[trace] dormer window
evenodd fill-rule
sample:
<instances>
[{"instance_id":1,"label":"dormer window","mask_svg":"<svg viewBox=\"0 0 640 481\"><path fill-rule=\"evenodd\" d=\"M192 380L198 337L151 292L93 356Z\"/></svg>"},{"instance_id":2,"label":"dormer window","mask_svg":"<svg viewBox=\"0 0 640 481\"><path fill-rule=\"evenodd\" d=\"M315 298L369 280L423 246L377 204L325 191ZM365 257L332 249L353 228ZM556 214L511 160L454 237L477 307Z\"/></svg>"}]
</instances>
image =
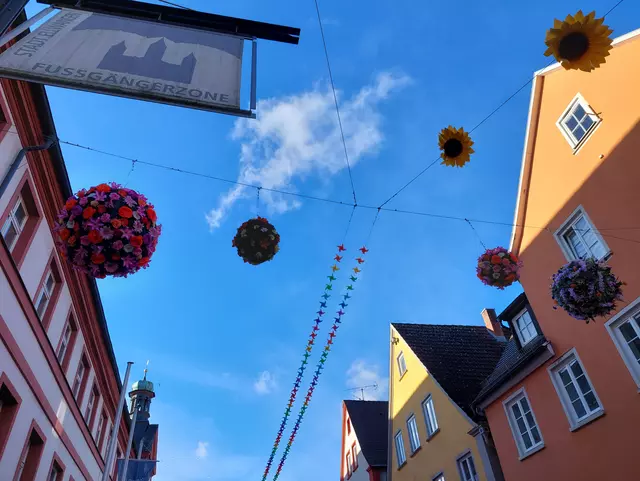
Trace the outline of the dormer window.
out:
<instances>
[{"instance_id":1,"label":"dormer window","mask_svg":"<svg viewBox=\"0 0 640 481\"><path fill-rule=\"evenodd\" d=\"M526 345L543 337L543 334L535 315L527 299L525 293L521 293L498 317L498 321L503 321L508 323L511 332L518 348L521 348Z\"/></svg>"},{"instance_id":2,"label":"dormer window","mask_svg":"<svg viewBox=\"0 0 640 481\"><path fill-rule=\"evenodd\" d=\"M520 341L521 346L523 346L536 337L538 333L534 322L529 311L525 308L519 315L514 318L513 322L515 329L517 335Z\"/></svg>"}]
</instances>

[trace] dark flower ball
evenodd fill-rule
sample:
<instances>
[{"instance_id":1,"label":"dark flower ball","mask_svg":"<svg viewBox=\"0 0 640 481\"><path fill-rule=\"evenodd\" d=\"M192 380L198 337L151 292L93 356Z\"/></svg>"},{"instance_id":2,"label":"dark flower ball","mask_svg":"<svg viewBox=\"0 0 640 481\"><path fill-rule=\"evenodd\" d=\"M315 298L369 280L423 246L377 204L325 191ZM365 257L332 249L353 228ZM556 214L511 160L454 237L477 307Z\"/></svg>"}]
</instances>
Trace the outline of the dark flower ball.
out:
<instances>
[{"instance_id":1,"label":"dark flower ball","mask_svg":"<svg viewBox=\"0 0 640 481\"><path fill-rule=\"evenodd\" d=\"M517 256L501 246L496 248L487 250L478 258L477 271L477 277L485 284L502 290L506 287L519 280L520 272L522 265Z\"/></svg>"},{"instance_id":2,"label":"dark flower ball","mask_svg":"<svg viewBox=\"0 0 640 481\"><path fill-rule=\"evenodd\" d=\"M151 257L155 250L162 227L156 223L157 216L152 204L148 203L143 195L115 183L98 185L87 190L83 189L68 199L58 215L58 222L54 229L57 235L56 244L62 256L68 258L75 269L97 278L103 278L107 276L124 277L148 266Z\"/></svg>"},{"instance_id":3,"label":"dark flower ball","mask_svg":"<svg viewBox=\"0 0 640 481\"><path fill-rule=\"evenodd\" d=\"M239 228L233 240L232 245L237 248L238 255L243 258L244 262L254 265L258 265L264 262L271 260L279 250L279 245L280 237L275 228L264 218L258 217L244 222Z\"/></svg>"},{"instance_id":4,"label":"dark flower ball","mask_svg":"<svg viewBox=\"0 0 640 481\"><path fill-rule=\"evenodd\" d=\"M564 265L552 277L551 294L556 304L554 308L561 307L571 316L579 320L586 320L587 323L599 316L606 316L615 310L617 301L622 299L622 282L611 272L611 268L603 262L591 258L584 260L576 260Z\"/></svg>"}]
</instances>

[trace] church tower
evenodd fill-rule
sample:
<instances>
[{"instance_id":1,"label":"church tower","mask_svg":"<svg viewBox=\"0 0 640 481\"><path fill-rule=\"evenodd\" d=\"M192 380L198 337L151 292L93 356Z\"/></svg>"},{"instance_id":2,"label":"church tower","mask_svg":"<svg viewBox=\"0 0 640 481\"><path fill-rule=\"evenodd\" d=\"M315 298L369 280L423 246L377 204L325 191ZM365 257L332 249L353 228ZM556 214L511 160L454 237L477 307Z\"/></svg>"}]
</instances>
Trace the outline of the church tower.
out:
<instances>
[{"instance_id":1,"label":"church tower","mask_svg":"<svg viewBox=\"0 0 640 481\"><path fill-rule=\"evenodd\" d=\"M151 401L155 396L153 383L147 380L147 370L145 367L143 379L133 383L131 392L128 393L131 400L131 407L130 411L132 418L134 411L138 410L137 422L143 421L148 421L150 414L150 407Z\"/></svg>"},{"instance_id":2,"label":"church tower","mask_svg":"<svg viewBox=\"0 0 640 481\"><path fill-rule=\"evenodd\" d=\"M134 430L133 443L135 458L140 459L156 459L158 438L158 425L149 423L151 401L155 397L154 386L152 382L147 379L147 368L145 368L143 379L133 383L129 396L131 401L131 407L130 412L132 421L135 414L136 417L135 426L131 426Z\"/></svg>"}]
</instances>

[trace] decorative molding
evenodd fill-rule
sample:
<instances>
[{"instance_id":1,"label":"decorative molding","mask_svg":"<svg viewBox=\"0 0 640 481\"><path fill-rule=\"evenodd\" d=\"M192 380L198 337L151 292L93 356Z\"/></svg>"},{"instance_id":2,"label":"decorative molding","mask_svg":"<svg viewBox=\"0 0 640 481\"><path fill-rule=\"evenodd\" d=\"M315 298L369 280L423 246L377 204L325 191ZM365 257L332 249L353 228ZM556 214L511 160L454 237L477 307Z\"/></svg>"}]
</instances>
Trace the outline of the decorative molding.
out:
<instances>
[{"instance_id":1,"label":"decorative molding","mask_svg":"<svg viewBox=\"0 0 640 481\"><path fill-rule=\"evenodd\" d=\"M57 259L62 268L60 274L63 281L67 283L77 315L76 320L78 328L82 333L94 367L98 384L109 413L114 420L119 398L118 372L114 372L107 346L111 340L105 340L99 321L96 304L100 304L100 299L93 296L87 276L71 269L68 262L61 262ZM44 88L41 95L33 90L42 87L28 82L0 79L0 85L5 94L22 145L42 145L45 141L44 127L41 113L36 105L35 96L42 95L44 104L49 108ZM41 216L47 220L50 230L53 226L58 212L58 206L62 206L66 199L62 189L60 175L66 176L66 171L59 175L55 171L53 157L50 151L34 151L26 154L29 170L33 180L34 198L40 202ZM128 437L128 430L124 415L118 433L119 441L126 445Z\"/></svg>"}]
</instances>

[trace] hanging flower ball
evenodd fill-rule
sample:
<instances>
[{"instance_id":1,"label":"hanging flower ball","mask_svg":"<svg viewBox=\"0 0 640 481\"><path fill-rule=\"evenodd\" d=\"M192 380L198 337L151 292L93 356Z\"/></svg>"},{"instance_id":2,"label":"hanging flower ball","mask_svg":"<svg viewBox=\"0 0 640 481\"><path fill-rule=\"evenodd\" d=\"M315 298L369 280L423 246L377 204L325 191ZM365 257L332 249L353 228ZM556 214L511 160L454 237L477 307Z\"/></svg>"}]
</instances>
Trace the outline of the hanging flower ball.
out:
<instances>
[{"instance_id":1,"label":"hanging flower ball","mask_svg":"<svg viewBox=\"0 0 640 481\"><path fill-rule=\"evenodd\" d=\"M277 232L274 226L269 223L266 219L258 216L257 218L248 220L240 226L232 242L232 246L237 248L238 255L243 258L244 262L254 265L258 265L264 262L271 260L279 250L279 246L280 236Z\"/></svg>"},{"instance_id":2,"label":"hanging flower ball","mask_svg":"<svg viewBox=\"0 0 640 481\"><path fill-rule=\"evenodd\" d=\"M561 307L571 316L579 320L586 320L587 323L599 316L606 316L615 310L617 301L622 299L622 287L624 283L618 280L606 263L589 258L585 260L576 260L563 265L552 278L551 295L555 302L554 309Z\"/></svg>"},{"instance_id":3,"label":"hanging flower ball","mask_svg":"<svg viewBox=\"0 0 640 481\"><path fill-rule=\"evenodd\" d=\"M136 272L141 268L146 268L155 249L161 232L161 226L156 223L157 217L153 205L149 204L143 195L114 183L107 184L103 183L87 190L83 189L68 199L58 216L58 221L54 229L57 235L56 245L62 256L68 258L75 269L97 278L104 278L108 276L123 277Z\"/></svg>"},{"instance_id":4,"label":"hanging flower ball","mask_svg":"<svg viewBox=\"0 0 640 481\"><path fill-rule=\"evenodd\" d=\"M588 72L593 70L605 62L612 47L612 40L609 36L614 32L609 27L603 24L604 18L595 18L595 10L585 16L580 9L574 16L568 15L564 21L554 20L554 26L547 31L545 43L548 47L544 55L549 56L553 55L556 59L566 70L573 69Z\"/></svg>"},{"instance_id":5,"label":"hanging flower ball","mask_svg":"<svg viewBox=\"0 0 640 481\"><path fill-rule=\"evenodd\" d=\"M441 131L439 135L439 147L441 151L442 164L449 166L461 167L470 160L470 156L475 150L471 147L474 143L470 138L468 133L462 128L457 129L450 126Z\"/></svg>"},{"instance_id":6,"label":"hanging flower ball","mask_svg":"<svg viewBox=\"0 0 640 481\"><path fill-rule=\"evenodd\" d=\"M478 258L477 273L477 277L486 285L496 287L501 290L519 280L522 263L515 254L511 253L506 249L502 247L487 250Z\"/></svg>"}]
</instances>

